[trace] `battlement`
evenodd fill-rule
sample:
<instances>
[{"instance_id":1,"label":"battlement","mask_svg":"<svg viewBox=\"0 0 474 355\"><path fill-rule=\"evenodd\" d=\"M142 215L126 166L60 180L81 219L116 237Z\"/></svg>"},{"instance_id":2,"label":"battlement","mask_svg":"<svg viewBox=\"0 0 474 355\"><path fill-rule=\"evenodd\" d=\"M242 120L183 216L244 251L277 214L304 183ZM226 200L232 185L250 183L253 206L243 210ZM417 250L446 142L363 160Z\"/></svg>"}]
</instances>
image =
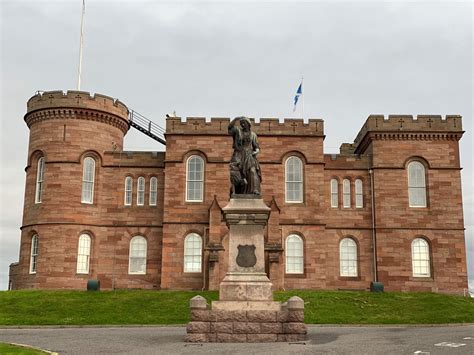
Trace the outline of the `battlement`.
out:
<instances>
[{"instance_id":1,"label":"battlement","mask_svg":"<svg viewBox=\"0 0 474 355\"><path fill-rule=\"evenodd\" d=\"M444 119L441 115L417 115L415 119L413 115L389 115L387 120L383 115L370 115L367 119L354 141L354 146L357 147L363 140L367 133L372 131L385 132L431 132L462 133L462 117L459 115L446 115Z\"/></svg>"},{"instance_id":2,"label":"battlement","mask_svg":"<svg viewBox=\"0 0 474 355\"><path fill-rule=\"evenodd\" d=\"M44 92L39 92L30 98L27 103L27 115L33 111L56 108L71 108L92 109L116 115L128 121L128 109L126 105L117 99L97 93L92 95L88 92L80 91L68 91L65 93L62 91L48 91Z\"/></svg>"},{"instance_id":3,"label":"battlement","mask_svg":"<svg viewBox=\"0 0 474 355\"><path fill-rule=\"evenodd\" d=\"M304 123L303 119L284 119L282 123L278 118L261 118L257 123L254 118L250 118L252 125L252 130L259 135L283 135L306 136L324 136L324 121L321 119L309 119L308 123ZM202 117L187 117L183 122L179 116L166 119L166 134L196 134L200 135L204 134L223 135L228 135L228 126L230 122L230 118L212 118L208 121Z\"/></svg>"}]
</instances>

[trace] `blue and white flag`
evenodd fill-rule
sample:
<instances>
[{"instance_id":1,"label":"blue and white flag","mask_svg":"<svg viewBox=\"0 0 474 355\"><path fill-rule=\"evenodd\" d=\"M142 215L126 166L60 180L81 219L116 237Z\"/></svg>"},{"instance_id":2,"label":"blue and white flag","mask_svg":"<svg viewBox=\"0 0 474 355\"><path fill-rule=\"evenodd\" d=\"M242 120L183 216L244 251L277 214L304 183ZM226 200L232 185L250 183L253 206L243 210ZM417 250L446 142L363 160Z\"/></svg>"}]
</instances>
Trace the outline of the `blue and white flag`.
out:
<instances>
[{"instance_id":1,"label":"blue and white flag","mask_svg":"<svg viewBox=\"0 0 474 355\"><path fill-rule=\"evenodd\" d=\"M294 107L293 112L295 112L296 108L299 98L302 94L302 82L301 82L297 90L296 94L294 98Z\"/></svg>"}]
</instances>

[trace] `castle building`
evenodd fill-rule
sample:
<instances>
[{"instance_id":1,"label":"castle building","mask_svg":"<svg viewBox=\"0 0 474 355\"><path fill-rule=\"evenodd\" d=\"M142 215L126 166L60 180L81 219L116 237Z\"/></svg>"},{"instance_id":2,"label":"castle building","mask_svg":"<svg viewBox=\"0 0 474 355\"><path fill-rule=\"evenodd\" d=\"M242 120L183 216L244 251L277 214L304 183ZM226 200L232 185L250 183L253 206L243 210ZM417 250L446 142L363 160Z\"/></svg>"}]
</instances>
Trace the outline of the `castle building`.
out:
<instances>
[{"instance_id":1,"label":"castle building","mask_svg":"<svg viewBox=\"0 0 474 355\"><path fill-rule=\"evenodd\" d=\"M228 229L222 218L222 209L229 200L229 163L232 152L232 137L228 135L229 118L188 118L184 120L173 117L166 119L166 152L141 152L123 151L123 138L132 124L129 110L122 102L103 95L74 91L41 92L29 99L24 119L30 131L19 263L10 265L10 289L85 289L88 280L99 280L102 289L131 288L156 289L217 289L227 270ZM372 281L382 282L386 291L426 291L460 293L467 287L467 274L458 141L463 136L461 116L410 115L370 115L352 143L341 144L340 154L323 154L324 121L312 118L306 123L298 119L260 119L251 126L258 135L261 151L259 158L262 174L262 198L271 210L265 237L265 266L274 289L368 289Z\"/></svg>"}]
</instances>

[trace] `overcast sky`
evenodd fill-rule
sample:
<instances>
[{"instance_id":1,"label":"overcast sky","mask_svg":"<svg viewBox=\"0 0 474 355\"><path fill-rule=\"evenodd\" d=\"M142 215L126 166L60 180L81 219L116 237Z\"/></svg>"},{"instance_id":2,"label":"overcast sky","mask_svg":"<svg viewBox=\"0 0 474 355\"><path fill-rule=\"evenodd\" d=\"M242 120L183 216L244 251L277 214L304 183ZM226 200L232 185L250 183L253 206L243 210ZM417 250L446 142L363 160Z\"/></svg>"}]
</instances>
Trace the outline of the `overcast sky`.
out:
<instances>
[{"instance_id":1,"label":"overcast sky","mask_svg":"<svg viewBox=\"0 0 474 355\"><path fill-rule=\"evenodd\" d=\"M322 2L200 2L116 1L86 0L86 8L82 90L100 93L121 99L125 104L163 126L165 114L176 110L178 116L231 117L242 115L254 117L299 117L301 112L292 113L292 101L300 79L304 75L304 118L323 118L325 122L325 153L335 153L342 142L352 142L369 114L459 114L463 116L464 136L460 142L468 265L471 287L474 287L474 271L473 98L473 10L471 2L334 1ZM23 120L27 100L38 90L69 90L76 89L80 22L82 1L10 1L0 0L1 129L0 224L0 289L7 288L9 264L18 260L29 130ZM125 150L163 150L163 146L132 129L125 138Z\"/></svg>"}]
</instances>

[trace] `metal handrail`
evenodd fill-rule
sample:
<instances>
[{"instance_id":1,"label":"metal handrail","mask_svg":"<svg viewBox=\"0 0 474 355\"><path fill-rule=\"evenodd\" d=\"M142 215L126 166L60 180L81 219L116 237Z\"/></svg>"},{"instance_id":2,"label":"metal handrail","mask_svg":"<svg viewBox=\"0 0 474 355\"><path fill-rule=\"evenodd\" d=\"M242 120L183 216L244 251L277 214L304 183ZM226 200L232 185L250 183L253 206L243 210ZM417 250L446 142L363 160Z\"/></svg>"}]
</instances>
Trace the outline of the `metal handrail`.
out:
<instances>
[{"instance_id":1,"label":"metal handrail","mask_svg":"<svg viewBox=\"0 0 474 355\"><path fill-rule=\"evenodd\" d=\"M133 110L129 110L129 121L133 127L137 128L146 132L153 138L161 143L165 144L164 134L166 133L165 129L150 120L141 114Z\"/></svg>"}]
</instances>

